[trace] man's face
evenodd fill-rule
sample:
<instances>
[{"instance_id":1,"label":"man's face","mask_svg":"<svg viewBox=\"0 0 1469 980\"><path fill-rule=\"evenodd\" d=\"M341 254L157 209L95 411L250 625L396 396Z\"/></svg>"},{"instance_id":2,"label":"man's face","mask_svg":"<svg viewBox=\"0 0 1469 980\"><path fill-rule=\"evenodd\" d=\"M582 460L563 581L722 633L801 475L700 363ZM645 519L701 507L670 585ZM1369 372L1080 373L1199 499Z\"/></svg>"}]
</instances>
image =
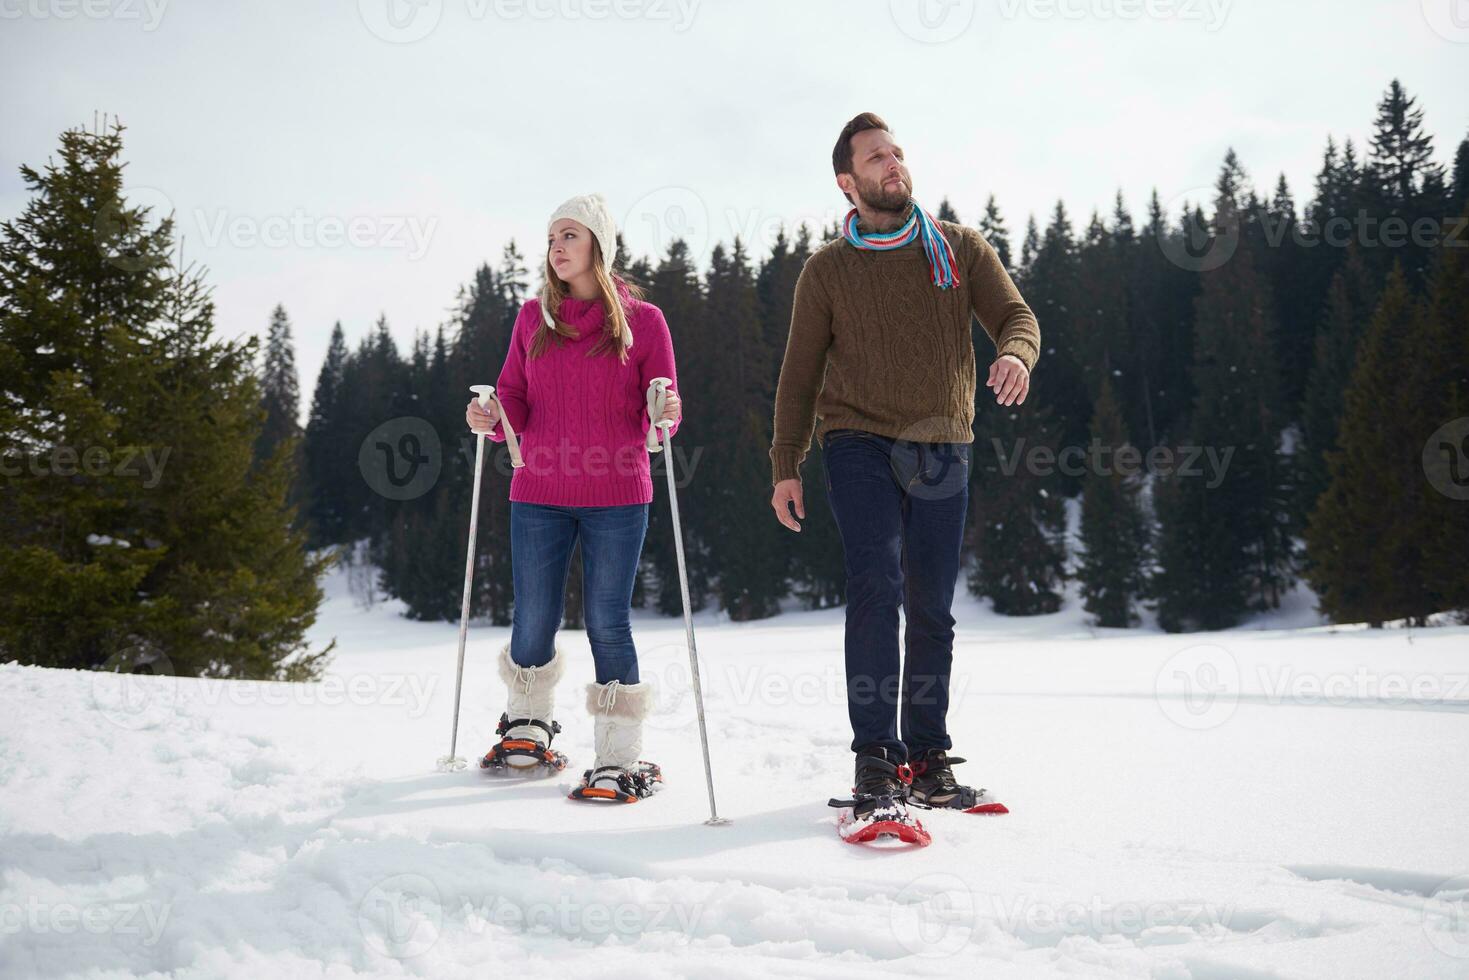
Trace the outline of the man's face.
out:
<instances>
[{"instance_id":1,"label":"man's face","mask_svg":"<svg viewBox=\"0 0 1469 980\"><path fill-rule=\"evenodd\" d=\"M853 151L852 174L837 175L839 186L870 209L895 212L901 211L912 194L912 180L904 161L903 149L893 140L889 132L879 129L867 129L851 137Z\"/></svg>"}]
</instances>

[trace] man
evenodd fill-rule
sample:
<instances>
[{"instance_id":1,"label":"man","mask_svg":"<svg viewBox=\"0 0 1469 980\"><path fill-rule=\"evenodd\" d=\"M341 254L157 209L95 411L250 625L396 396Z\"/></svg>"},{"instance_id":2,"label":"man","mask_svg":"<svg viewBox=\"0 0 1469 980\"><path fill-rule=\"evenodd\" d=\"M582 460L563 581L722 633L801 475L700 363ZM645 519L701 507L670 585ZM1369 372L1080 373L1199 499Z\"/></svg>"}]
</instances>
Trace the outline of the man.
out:
<instances>
[{"instance_id":1,"label":"man","mask_svg":"<svg viewBox=\"0 0 1469 980\"><path fill-rule=\"evenodd\" d=\"M975 315L997 348L986 383L1002 406L1024 403L1040 348L1038 324L992 247L976 229L935 219L915 202L902 148L879 116L865 112L845 124L832 152L836 183L853 207L843 226L843 236L821 247L807 260L796 285L791 328L777 387L772 448L773 507L781 523L796 532L805 513L800 471L814 432L821 441L829 497L843 543L847 587L845 658L856 770L854 820L891 819L911 824L904 802L974 811L1005 812L983 791L955 783L946 724L954 626L951 610L965 525L976 378L970 314ZM898 605L906 609L905 662L899 671Z\"/></svg>"}]
</instances>

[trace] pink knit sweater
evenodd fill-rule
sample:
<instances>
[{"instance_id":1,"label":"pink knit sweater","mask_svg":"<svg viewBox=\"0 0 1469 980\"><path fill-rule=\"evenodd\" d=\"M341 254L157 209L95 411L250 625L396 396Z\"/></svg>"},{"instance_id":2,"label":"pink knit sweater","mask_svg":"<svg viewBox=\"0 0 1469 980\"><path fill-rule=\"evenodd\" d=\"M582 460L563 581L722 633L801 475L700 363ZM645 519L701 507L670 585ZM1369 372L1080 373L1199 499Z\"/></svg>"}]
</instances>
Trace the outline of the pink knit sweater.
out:
<instances>
[{"instance_id":1,"label":"pink knit sweater","mask_svg":"<svg viewBox=\"0 0 1469 980\"><path fill-rule=\"evenodd\" d=\"M513 471L509 500L563 506L605 506L652 502L654 492L645 442L649 421L646 404L648 386L654 377L667 377L678 390L672 341L663 313L655 306L623 294L633 340L625 365L610 350L593 357L586 356L603 332L604 312L600 300L563 299L560 319L581 333L576 340L550 338L539 357L527 357L536 331L543 326L539 300L531 299L522 306L514 326L509 350L495 390L520 441L524 466ZM497 421L489 438L504 443L503 427Z\"/></svg>"}]
</instances>

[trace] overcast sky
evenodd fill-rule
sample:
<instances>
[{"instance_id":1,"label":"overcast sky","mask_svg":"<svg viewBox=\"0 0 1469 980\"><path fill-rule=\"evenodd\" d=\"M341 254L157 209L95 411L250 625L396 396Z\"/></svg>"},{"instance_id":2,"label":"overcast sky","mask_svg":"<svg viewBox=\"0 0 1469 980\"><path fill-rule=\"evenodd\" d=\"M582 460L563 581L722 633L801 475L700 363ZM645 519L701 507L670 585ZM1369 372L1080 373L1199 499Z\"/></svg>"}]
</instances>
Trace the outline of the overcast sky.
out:
<instances>
[{"instance_id":1,"label":"overcast sky","mask_svg":"<svg viewBox=\"0 0 1469 980\"><path fill-rule=\"evenodd\" d=\"M1234 146L1255 183L1268 191L1282 171L1304 204L1328 134L1365 141L1377 99L1395 76L1419 99L1443 162L1469 130L1469 0L760 0L344 0L286 3L0 0L0 81L6 93L0 130L0 217L15 217L26 202L17 167L55 159L59 133L107 111L123 121L128 198L175 211L187 258L208 265L224 334L263 333L274 304L284 303L295 329L305 411L333 322L342 321L351 345L384 313L406 353L415 330L443 323L459 286L514 237L538 273L547 216L570 194L602 191L636 254L658 254L680 233L702 254L737 234L763 255L779 224L826 223L846 211L828 162L836 133L849 116L868 109L885 117L906 149L918 201L933 210L945 194L968 223L995 193L1017 248L1030 213L1043 223L1059 197L1079 228L1120 189L1137 216L1155 186L1164 201L1205 200L1226 148Z\"/></svg>"}]
</instances>

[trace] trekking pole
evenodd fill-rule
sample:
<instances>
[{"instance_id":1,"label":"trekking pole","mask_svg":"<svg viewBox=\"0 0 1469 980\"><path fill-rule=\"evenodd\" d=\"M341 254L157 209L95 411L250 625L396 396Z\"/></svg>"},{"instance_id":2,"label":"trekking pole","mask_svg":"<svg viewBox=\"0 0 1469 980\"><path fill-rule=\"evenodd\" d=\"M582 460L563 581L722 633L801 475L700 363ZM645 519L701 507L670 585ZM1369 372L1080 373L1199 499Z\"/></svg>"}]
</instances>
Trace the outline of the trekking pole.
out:
<instances>
[{"instance_id":1,"label":"trekking pole","mask_svg":"<svg viewBox=\"0 0 1469 980\"><path fill-rule=\"evenodd\" d=\"M712 826L728 825L730 821L717 815L712 775L712 769L700 680L698 660L691 613L691 604L672 460L670 428L673 424L672 420L657 421L665 408L667 391L672 379L659 377L652 380L648 393L648 414L651 422L647 443L648 451L654 453L667 449L665 463L684 613L684 620L689 651L692 687L694 694L709 799L710 817L705 823ZM660 427L663 431L663 446L659 446L655 432Z\"/></svg>"},{"instance_id":2,"label":"trekking pole","mask_svg":"<svg viewBox=\"0 0 1469 980\"><path fill-rule=\"evenodd\" d=\"M458 651L450 750L448 754L437 760L437 770L444 773L466 768L466 760L456 755L462 681L472 585L480 494L483 468L485 443L489 433L476 433L476 453L467 552L458 641ZM491 385L473 385L470 390L477 394L480 407L486 407L493 398L500 407L500 419L511 455L513 467L523 466L516 437Z\"/></svg>"}]
</instances>

